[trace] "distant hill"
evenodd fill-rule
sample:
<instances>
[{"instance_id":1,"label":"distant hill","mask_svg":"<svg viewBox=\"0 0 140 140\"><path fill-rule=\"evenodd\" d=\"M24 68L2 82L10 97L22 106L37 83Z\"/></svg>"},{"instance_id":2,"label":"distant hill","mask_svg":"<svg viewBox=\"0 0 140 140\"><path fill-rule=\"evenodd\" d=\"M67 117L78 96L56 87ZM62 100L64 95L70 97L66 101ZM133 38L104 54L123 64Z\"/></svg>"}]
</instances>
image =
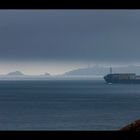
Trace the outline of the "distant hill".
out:
<instances>
[{"instance_id":1,"label":"distant hill","mask_svg":"<svg viewBox=\"0 0 140 140\"><path fill-rule=\"evenodd\" d=\"M21 72L19 71L15 71L13 72L9 72L7 75L20 76L25 75Z\"/></svg>"},{"instance_id":2,"label":"distant hill","mask_svg":"<svg viewBox=\"0 0 140 140\"><path fill-rule=\"evenodd\" d=\"M81 68L66 72L66 73L63 74L65 75L103 75L107 74L109 70L107 69L109 68L99 67L93 67L89 68Z\"/></svg>"},{"instance_id":3,"label":"distant hill","mask_svg":"<svg viewBox=\"0 0 140 140\"><path fill-rule=\"evenodd\" d=\"M66 72L66 73L63 74L66 75L70 75L68 76L73 75L82 75L80 76L89 75L105 75L109 73L109 67L96 66L96 67L85 68L81 68ZM115 67L113 67L113 73L135 73L139 75L140 75L140 66L132 66L131 64L131 66Z\"/></svg>"}]
</instances>

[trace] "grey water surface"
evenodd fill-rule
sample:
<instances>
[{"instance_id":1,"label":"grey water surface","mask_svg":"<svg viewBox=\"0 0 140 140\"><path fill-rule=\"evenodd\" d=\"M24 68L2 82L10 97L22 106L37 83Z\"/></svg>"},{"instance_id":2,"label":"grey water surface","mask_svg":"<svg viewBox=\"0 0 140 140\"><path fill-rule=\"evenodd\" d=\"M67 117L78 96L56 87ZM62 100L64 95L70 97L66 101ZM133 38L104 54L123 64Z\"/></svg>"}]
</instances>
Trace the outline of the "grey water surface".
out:
<instances>
[{"instance_id":1,"label":"grey water surface","mask_svg":"<svg viewBox=\"0 0 140 140\"><path fill-rule=\"evenodd\" d=\"M102 80L39 80L33 81L31 80L17 81L0 81L0 130L117 130L130 122L140 118L140 85L115 84L109 85Z\"/></svg>"}]
</instances>

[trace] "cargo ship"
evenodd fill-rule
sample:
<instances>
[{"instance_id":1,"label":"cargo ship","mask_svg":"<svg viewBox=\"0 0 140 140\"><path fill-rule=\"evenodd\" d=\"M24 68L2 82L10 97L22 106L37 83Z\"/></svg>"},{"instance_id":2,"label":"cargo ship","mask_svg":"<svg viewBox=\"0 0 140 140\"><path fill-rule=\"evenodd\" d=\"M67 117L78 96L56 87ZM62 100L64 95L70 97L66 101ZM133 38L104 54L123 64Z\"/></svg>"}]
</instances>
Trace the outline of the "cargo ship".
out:
<instances>
[{"instance_id":1,"label":"cargo ship","mask_svg":"<svg viewBox=\"0 0 140 140\"><path fill-rule=\"evenodd\" d=\"M110 68L110 74L105 75L104 77L105 81L109 84L117 83L130 84L140 84L140 75L136 75L135 73L112 73L112 68Z\"/></svg>"}]
</instances>

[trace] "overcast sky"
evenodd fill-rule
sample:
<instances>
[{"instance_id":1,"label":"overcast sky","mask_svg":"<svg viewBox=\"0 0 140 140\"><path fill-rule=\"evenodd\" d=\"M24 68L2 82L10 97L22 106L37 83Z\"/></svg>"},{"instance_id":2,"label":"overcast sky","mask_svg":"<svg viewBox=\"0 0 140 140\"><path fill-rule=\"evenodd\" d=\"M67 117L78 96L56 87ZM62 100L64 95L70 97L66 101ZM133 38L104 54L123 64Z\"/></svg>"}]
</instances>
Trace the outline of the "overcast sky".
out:
<instances>
[{"instance_id":1,"label":"overcast sky","mask_svg":"<svg viewBox=\"0 0 140 140\"><path fill-rule=\"evenodd\" d=\"M85 67L87 63L98 64L129 64L140 63L140 10L0 10L0 69L0 73L4 73L10 70L23 70L23 72L32 74L38 73L49 72L53 74L62 73L68 70L81 67Z\"/></svg>"}]
</instances>

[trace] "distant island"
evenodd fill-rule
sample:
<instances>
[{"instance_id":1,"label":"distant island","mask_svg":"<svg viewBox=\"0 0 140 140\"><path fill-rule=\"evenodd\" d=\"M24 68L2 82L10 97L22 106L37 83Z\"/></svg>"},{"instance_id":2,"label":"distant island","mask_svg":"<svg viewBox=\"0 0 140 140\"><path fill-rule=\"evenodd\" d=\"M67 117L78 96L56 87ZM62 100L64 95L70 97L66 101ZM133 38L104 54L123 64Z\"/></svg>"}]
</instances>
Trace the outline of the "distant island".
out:
<instances>
[{"instance_id":1,"label":"distant island","mask_svg":"<svg viewBox=\"0 0 140 140\"><path fill-rule=\"evenodd\" d=\"M46 76L52 76L48 73L43 74Z\"/></svg>"},{"instance_id":2,"label":"distant island","mask_svg":"<svg viewBox=\"0 0 140 140\"><path fill-rule=\"evenodd\" d=\"M9 72L8 74L2 76L18 76L31 77L41 77L39 76L43 77L42 76L46 77L50 77L52 75L48 73L47 72L43 74L37 75L27 75L23 73L20 71L11 71L13 72Z\"/></svg>"},{"instance_id":3,"label":"distant island","mask_svg":"<svg viewBox=\"0 0 140 140\"><path fill-rule=\"evenodd\" d=\"M13 76L23 76L24 74L22 72L18 71L13 71L15 72L10 72L6 75Z\"/></svg>"},{"instance_id":4,"label":"distant island","mask_svg":"<svg viewBox=\"0 0 140 140\"><path fill-rule=\"evenodd\" d=\"M64 73L63 75L66 76L89 76L98 75L96 76L100 75L98 76L102 75L103 76L109 73L109 67L99 66L97 66L93 67L95 66L91 67L81 68L69 71ZM121 73L119 72L124 73L133 73L131 72L138 74L140 74L140 66L135 66L131 65L129 66L125 66L111 67L113 68L113 72L116 73Z\"/></svg>"},{"instance_id":5,"label":"distant island","mask_svg":"<svg viewBox=\"0 0 140 140\"><path fill-rule=\"evenodd\" d=\"M73 76L81 76L90 75L88 76L97 75L103 75L107 74L109 70L108 69L107 67L92 67L88 68L81 68L70 71L67 72L62 75Z\"/></svg>"},{"instance_id":6,"label":"distant island","mask_svg":"<svg viewBox=\"0 0 140 140\"><path fill-rule=\"evenodd\" d=\"M10 72L4 76L26 76L26 77L30 76L28 77L33 76L37 76L52 77L52 76L55 77L59 77L57 76L61 77L80 76L78 77L82 76L80 77L85 76L83 77L88 76L89 78L89 76L93 77L91 76L103 76L109 73L109 67L105 66L107 67L103 66L94 66L90 67L80 68L68 71L62 74L58 74L54 75L54 76L47 72L43 73L45 74L35 75L27 75L23 73L22 72L17 70L17 71ZM140 75L140 66L137 66L132 65L128 66L123 66L113 67L112 65L113 71L113 73L132 73L132 72L137 74Z\"/></svg>"}]
</instances>

